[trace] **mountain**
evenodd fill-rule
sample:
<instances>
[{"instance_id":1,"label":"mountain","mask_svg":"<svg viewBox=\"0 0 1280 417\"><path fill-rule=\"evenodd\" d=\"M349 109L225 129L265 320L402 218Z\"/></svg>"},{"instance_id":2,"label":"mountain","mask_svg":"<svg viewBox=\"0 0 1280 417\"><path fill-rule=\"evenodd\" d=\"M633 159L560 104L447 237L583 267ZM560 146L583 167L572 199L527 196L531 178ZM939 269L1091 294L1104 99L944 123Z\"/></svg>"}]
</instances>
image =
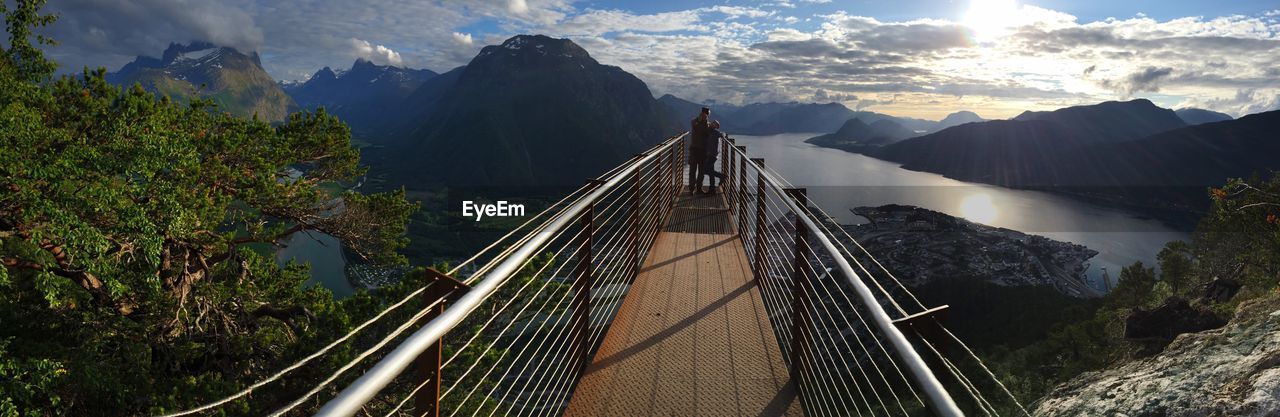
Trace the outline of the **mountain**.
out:
<instances>
[{"instance_id":1,"label":"mountain","mask_svg":"<svg viewBox=\"0 0 1280 417\"><path fill-rule=\"evenodd\" d=\"M614 66L601 65L573 41L538 35L518 35L499 45L488 45L464 67L434 78L449 82L426 82L407 99L424 103L427 108L419 108L414 127L406 129L397 148L399 177L407 181L435 179L454 185L580 185L584 179L594 177L655 144L678 129L665 120L663 109L642 80Z\"/></svg>"},{"instance_id":2,"label":"mountain","mask_svg":"<svg viewBox=\"0 0 1280 417\"><path fill-rule=\"evenodd\" d=\"M670 94L666 94L658 99L659 104L664 107L672 123L688 129L690 121L698 115L703 107L708 107L711 111L711 115L712 119L720 120L728 126L726 118L731 118L733 114L740 110L740 107L722 103L705 103L701 104L682 99Z\"/></svg>"},{"instance_id":3,"label":"mountain","mask_svg":"<svg viewBox=\"0 0 1280 417\"><path fill-rule=\"evenodd\" d=\"M883 119L870 123L873 134L873 138L882 138L886 139L890 142L894 142L916 136L918 135L914 132L909 130L898 123L890 119Z\"/></svg>"},{"instance_id":4,"label":"mountain","mask_svg":"<svg viewBox=\"0 0 1280 417\"><path fill-rule=\"evenodd\" d=\"M937 122L932 130L940 130L967 123L982 122L987 121L971 111L958 111L948 115L943 119Z\"/></svg>"},{"instance_id":5,"label":"mountain","mask_svg":"<svg viewBox=\"0 0 1280 417\"><path fill-rule=\"evenodd\" d=\"M712 108L712 118L720 120L728 133L750 135L768 135L789 133L834 132L846 122L856 118L869 125L881 120L889 120L912 133L906 137L914 136L969 122L977 122L985 120L972 112L962 111L951 114L941 121L936 121L905 117L900 117L867 111L854 111L837 102L824 104L791 102L787 103L755 103L739 106L711 101L701 104L667 94L657 100L685 126L704 106Z\"/></svg>"},{"instance_id":6,"label":"mountain","mask_svg":"<svg viewBox=\"0 0 1280 417\"><path fill-rule=\"evenodd\" d=\"M384 115L396 108L426 81L438 75L430 70L378 65L363 59L357 59L349 70L335 72L327 66L318 71L304 83L285 85L284 89L301 107L311 109L322 106L330 113L342 118L356 132L367 132L380 130L380 122Z\"/></svg>"},{"instance_id":7,"label":"mountain","mask_svg":"<svg viewBox=\"0 0 1280 417\"><path fill-rule=\"evenodd\" d=\"M1160 132L1186 126L1184 122L1171 110L1158 107L1147 99L1136 99L1131 101L1123 102L1110 101L1094 105L1077 106L1044 112L1027 111L1014 118L1015 121L1024 121L1039 120L1051 122L1068 129L1082 141L1115 141L1139 138Z\"/></svg>"},{"instance_id":8,"label":"mountain","mask_svg":"<svg viewBox=\"0 0 1280 417\"><path fill-rule=\"evenodd\" d=\"M856 152L861 152L914 136L916 134L890 119L879 119L869 125L858 118L848 120L840 129L833 133L810 138L806 142L821 146L836 148Z\"/></svg>"},{"instance_id":9,"label":"mountain","mask_svg":"<svg viewBox=\"0 0 1280 417\"><path fill-rule=\"evenodd\" d=\"M1235 120L1202 124L1163 131L1134 140L1112 134L1112 140L1102 140L1085 134L1099 129L1085 118L1074 118L1083 125L1070 126L1048 120L1016 120L975 123L958 126L933 134L907 140L880 148L873 156L903 164L904 168L937 173L961 180L1016 187L1032 187L1072 193L1082 193L1107 200L1150 203L1158 201L1200 207L1206 202L1204 188L1223 184L1227 178L1246 177L1258 172L1280 169L1280 138L1274 134L1280 127L1280 110L1246 116Z\"/></svg>"},{"instance_id":10,"label":"mountain","mask_svg":"<svg viewBox=\"0 0 1280 417\"><path fill-rule=\"evenodd\" d=\"M1234 119L1228 114L1202 109L1190 108L1175 110L1175 114L1188 125L1194 125L1222 121Z\"/></svg>"},{"instance_id":11,"label":"mountain","mask_svg":"<svg viewBox=\"0 0 1280 417\"><path fill-rule=\"evenodd\" d=\"M911 131L920 133L913 134L913 136L937 130L937 122L928 120L914 118L893 116L885 114L867 111L854 111L852 117L857 117L867 123L874 123L880 120L890 120L898 124Z\"/></svg>"},{"instance_id":12,"label":"mountain","mask_svg":"<svg viewBox=\"0 0 1280 417\"><path fill-rule=\"evenodd\" d=\"M813 103L793 103L755 103L746 105L719 119L723 124L726 131L739 134L754 135L769 135L796 132L827 132L836 130L853 116L853 112L843 105L836 103L819 104Z\"/></svg>"},{"instance_id":13,"label":"mountain","mask_svg":"<svg viewBox=\"0 0 1280 417\"><path fill-rule=\"evenodd\" d=\"M148 90L177 100L184 101L197 96L212 99L221 109L242 117L257 116L265 120L282 121L288 113L296 107L295 103L263 69L257 53L245 54L228 47L219 47L206 42L194 42L188 45L173 43L163 52L162 58L140 56L114 73L108 74L107 80L114 84L126 86L138 83Z\"/></svg>"},{"instance_id":14,"label":"mountain","mask_svg":"<svg viewBox=\"0 0 1280 417\"><path fill-rule=\"evenodd\" d=\"M1186 126L1171 110L1159 108L1148 100L1140 99L1127 102L1106 102L1094 105L1070 107L1046 112L1025 112L1011 120L999 120L964 124L890 145L876 151L874 156L903 164L906 168L938 173L962 180L983 182L1008 186L1051 186L1083 180L1076 176L1059 174L1080 170L1098 163L1093 160L1064 162L1062 155L1079 147L1094 143L1117 142L1136 139L1160 132Z\"/></svg>"}]
</instances>

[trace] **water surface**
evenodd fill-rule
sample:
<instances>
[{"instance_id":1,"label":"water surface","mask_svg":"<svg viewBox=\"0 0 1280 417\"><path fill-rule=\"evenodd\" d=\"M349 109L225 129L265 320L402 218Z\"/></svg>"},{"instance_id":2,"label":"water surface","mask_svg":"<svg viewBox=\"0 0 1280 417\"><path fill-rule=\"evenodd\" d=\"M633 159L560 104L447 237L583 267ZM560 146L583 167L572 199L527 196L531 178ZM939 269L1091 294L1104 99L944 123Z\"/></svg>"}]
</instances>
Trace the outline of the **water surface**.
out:
<instances>
[{"instance_id":1,"label":"water surface","mask_svg":"<svg viewBox=\"0 0 1280 417\"><path fill-rule=\"evenodd\" d=\"M1102 268L1106 268L1114 283L1121 267L1140 261L1147 265L1155 265L1155 256L1168 241L1188 238L1189 234L1137 213L1095 204L1046 192L1011 189L990 185L957 181L936 174L903 169L898 164L844 151L811 145L803 141L818 134L797 133L766 136L733 136L739 145L745 145L750 156L764 158L766 165L779 173L796 186L808 188L809 199L842 223L857 224L867 221L849 211L851 207L902 204L922 207L989 225L1084 245L1099 252L1090 262L1089 277L1100 289Z\"/></svg>"}]
</instances>

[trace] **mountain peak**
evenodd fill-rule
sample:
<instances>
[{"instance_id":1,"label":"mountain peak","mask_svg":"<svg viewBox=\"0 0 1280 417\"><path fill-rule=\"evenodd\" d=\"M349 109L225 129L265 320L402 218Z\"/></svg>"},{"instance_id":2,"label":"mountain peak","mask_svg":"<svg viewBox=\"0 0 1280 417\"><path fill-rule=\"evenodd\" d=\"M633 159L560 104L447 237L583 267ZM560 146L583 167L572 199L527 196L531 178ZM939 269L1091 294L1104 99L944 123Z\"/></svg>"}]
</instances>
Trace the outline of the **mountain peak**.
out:
<instances>
[{"instance_id":1,"label":"mountain peak","mask_svg":"<svg viewBox=\"0 0 1280 417\"><path fill-rule=\"evenodd\" d=\"M338 77L336 74L330 67L326 66L316 72L308 81L325 81L334 80Z\"/></svg>"},{"instance_id":2,"label":"mountain peak","mask_svg":"<svg viewBox=\"0 0 1280 417\"><path fill-rule=\"evenodd\" d=\"M1189 125L1193 125L1230 120L1234 119L1230 115L1209 110L1194 108L1185 108L1174 111L1177 116Z\"/></svg>"},{"instance_id":3,"label":"mountain peak","mask_svg":"<svg viewBox=\"0 0 1280 417\"><path fill-rule=\"evenodd\" d=\"M965 110L961 110L948 115L943 119L939 121L937 129L940 130L949 127L969 123L986 121L981 117L973 112Z\"/></svg>"},{"instance_id":4,"label":"mountain peak","mask_svg":"<svg viewBox=\"0 0 1280 417\"><path fill-rule=\"evenodd\" d=\"M476 60L493 56L530 57L573 58L592 60L589 53L584 49L569 39L558 39L543 35L517 35L508 39L498 46L490 45L482 49Z\"/></svg>"},{"instance_id":5,"label":"mountain peak","mask_svg":"<svg viewBox=\"0 0 1280 417\"><path fill-rule=\"evenodd\" d=\"M379 68L384 66L378 65L369 60L365 59L362 57L356 59L351 68L350 72L356 72L357 70L368 69L374 69Z\"/></svg>"}]
</instances>

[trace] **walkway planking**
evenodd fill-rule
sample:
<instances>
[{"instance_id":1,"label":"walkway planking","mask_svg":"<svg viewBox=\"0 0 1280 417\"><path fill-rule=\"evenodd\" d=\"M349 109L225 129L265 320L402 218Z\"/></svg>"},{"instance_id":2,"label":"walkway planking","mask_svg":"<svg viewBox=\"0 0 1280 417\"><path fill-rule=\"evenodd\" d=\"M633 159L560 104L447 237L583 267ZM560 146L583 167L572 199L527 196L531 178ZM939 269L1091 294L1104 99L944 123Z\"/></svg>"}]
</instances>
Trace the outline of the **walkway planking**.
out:
<instances>
[{"instance_id":1,"label":"walkway planking","mask_svg":"<svg viewBox=\"0 0 1280 417\"><path fill-rule=\"evenodd\" d=\"M706 215L684 216L673 215L667 228L658 237L603 342L574 393L565 416L799 416L803 413L754 281L741 243L736 234L671 232L683 220L712 218ZM706 212L710 198L684 197L676 209L693 208ZM699 219L697 231L729 229L709 226Z\"/></svg>"}]
</instances>

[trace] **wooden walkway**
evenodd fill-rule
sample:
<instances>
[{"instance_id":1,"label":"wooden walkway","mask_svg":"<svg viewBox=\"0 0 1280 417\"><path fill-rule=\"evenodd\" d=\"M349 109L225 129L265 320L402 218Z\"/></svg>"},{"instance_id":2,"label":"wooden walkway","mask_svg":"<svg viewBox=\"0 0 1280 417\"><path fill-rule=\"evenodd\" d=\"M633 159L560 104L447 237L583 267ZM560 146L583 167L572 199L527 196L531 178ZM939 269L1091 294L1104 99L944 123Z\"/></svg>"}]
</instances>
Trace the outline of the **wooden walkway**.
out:
<instances>
[{"instance_id":1,"label":"wooden walkway","mask_svg":"<svg viewBox=\"0 0 1280 417\"><path fill-rule=\"evenodd\" d=\"M660 233L593 361L578 384L565 415L569 416L802 416L801 407L779 349L738 235L733 234L719 197L682 197L665 230Z\"/></svg>"}]
</instances>

